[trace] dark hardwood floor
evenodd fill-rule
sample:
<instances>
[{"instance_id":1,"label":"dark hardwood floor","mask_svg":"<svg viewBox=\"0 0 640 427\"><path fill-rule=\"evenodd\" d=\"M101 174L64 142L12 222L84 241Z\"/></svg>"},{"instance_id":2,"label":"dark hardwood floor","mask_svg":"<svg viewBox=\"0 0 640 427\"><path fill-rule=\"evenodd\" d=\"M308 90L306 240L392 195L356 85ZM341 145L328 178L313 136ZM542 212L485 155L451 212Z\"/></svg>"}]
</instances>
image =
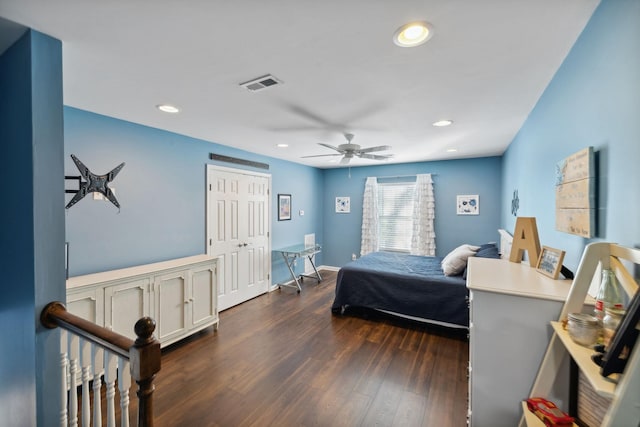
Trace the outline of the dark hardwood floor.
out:
<instances>
[{"instance_id":1,"label":"dark hardwood floor","mask_svg":"<svg viewBox=\"0 0 640 427\"><path fill-rule=\"evenodd\" d=\"M163 350L162 368L157 378L154 399L155 426L419 426L466 426L468 345L465 334L373 315L368 318L332 315L329 308L333 300L336 272L323 271L324 280L319 284L307 279L300 294L289 288L267 294L221 313L219 331L210 329Z\"/></svg>"}]
</instances>

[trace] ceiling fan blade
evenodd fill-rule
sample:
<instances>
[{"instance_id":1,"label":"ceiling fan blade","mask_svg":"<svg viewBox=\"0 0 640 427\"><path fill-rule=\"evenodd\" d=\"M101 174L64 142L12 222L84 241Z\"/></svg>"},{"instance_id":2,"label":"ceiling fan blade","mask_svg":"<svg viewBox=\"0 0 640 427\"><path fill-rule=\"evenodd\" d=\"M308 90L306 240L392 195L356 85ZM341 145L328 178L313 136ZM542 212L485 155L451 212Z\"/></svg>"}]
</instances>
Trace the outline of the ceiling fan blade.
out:
<instances>
[{"instance_id":1,"label":"ceiling fan blade","mask_svg":"<svg viewBox=\"0 0 640 427\"><path fill-rule=\"evenodd\" d=\"M324 143L317 143L320 145L334 150L340 153L344 152L343 151L337 147Z\"/></svg>"},{"instance_id":2,"label":"ceiling fan blade","mask_svg":"<svg viewBox=\"0 0 640 427\"><path fill-rule=\"evenodd\" d=\"M340 156L343 154L337 153L333 154L332 154L314 155L303 156L300 158L307 158L320 157L324 157L328 156L332 157L336 156Z\"/></svg>"},{"instance_id":3,"label":"ceiling fan blade","mask_svg":"<svg viewBox=\"0 0 640 427\"><path fill-rule=\"evenodd\" d=\"M349 164L351 157L346 156L342 158L339 163L340 164L342 165Z\"/></svg>"},{"instance_id":4,"label":"ceiling fan blade","mask_svg":"<svg viewBox=\"0 0 640 427\"><path fill-rule=\"evenodd\" d=\"M363 153L362 153L358 155L358 157L367 159L380 160L388 160L394 156L392 155L375 155Z\"/></svg>"},{"instance_id":5,"label":"ceiling fan blade","mask_svg":"<svg viewBox=\"0 0 640 427\"><path fill-rule=\"evenodd\" d=\"M392 147L391 146L383 145L385 146L380 146L370 147L358 150L362 153L367 153L380 151L384 151L391 150Z\"/></svg>"},{"instance_id":6,"label":"ceiling fan blade","mask_svg":"<svg viewBox=\"0 0 640 427\"><path fill-rule=\"evenodd\" d=\"M293 113L308 120L319 124L323 126L334 127L336 125L323 117L298 105L288 104L285 106Z\"/></svg>"},{"instance_id":7,"label":"ceiling fan blade","mask_svg":"<svg viewBox=\"0 0 640 427\"><path fill-rule=\"evenodd\" d=\"M273 127L267 128L268 130L276 132L313 132L322 130L322 128L318 126L306 125L308 126L299 126L277 127Z\"/></svg>"}]
</instances>

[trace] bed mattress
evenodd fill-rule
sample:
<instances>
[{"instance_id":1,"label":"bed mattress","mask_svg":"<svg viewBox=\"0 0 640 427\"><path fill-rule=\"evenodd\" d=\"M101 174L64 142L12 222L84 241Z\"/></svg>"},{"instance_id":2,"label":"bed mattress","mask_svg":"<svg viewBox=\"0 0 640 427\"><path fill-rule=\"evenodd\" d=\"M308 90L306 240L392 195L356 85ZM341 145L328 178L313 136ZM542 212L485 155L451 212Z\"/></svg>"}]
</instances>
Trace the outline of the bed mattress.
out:
<instances>
[{"instance_id":1,"label":"bed mattress","mask_svg":"<svg viewBox=\"0 0 640 427\"><path fill-rule=\"evenodd\" d=\"M366 255L340 269L337 275L335 297L331 309L334 314L343 314L351 307L369 308L454 326L468 327L469 320L468 303L468 292L465 281L462 276L445 276L441 267L442 257L429 257L387 252L375 252Z\"/></svg>"}]
</instances>

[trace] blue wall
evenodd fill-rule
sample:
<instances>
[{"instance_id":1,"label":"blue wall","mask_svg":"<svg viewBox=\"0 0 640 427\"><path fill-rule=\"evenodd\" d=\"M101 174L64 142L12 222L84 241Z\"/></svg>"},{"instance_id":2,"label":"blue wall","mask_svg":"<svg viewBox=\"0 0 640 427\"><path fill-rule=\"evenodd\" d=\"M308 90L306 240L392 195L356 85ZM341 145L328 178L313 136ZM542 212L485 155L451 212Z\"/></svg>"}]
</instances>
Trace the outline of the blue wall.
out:
<instances>
[{"instance_id":1,"label":"blue wall","mask_svg":"<svg viewBox=\"0 0 640 427\"><path fill-rule=\"evenodd\" d=\"M278 168L272 171L272 248L274 249L304 242L304 234L315 233L316 242L321 244L324 232L323 219L323 174L322 170L293 163L280 161ZM272 260L272 284L290 281L291 277L282 257L279 253L274 253ZM277 193L291 194L291 220L277 221ZM318 253L316 257L316 266L324 263L325 257L324 253ZM297 274L304 271L304 262L298 262L296 268ZM304 211L304 216L299 214L300 210Z\"/></svg>"},{"instance_id":2,"label":"blue wall","mask_svg":"<svg viewBox=\"0 0 640 427\"><path fill-rule=\"evenodd\" d=\"M347 169L322 170L238 150L228 147L72 108L65 107L65 171L67 175L78 175L69 154L75 154L95 173L105 173L123 161L127 164L111 184L122 207L120 211L109 203L85 198L66 212L67 238L70 244L70 275L76 275L197 254L205 252L205 200L206 164L214 164L207 159L210 152L269 163L272 176L271 227L273 249L302 242L305 234L316 233L316 241L323 244L323 252L317 256L316 263L340 267L350 260L352 252L359 254L363 183L367 176L378 176L435 173L437 255L443 255L463 242L480 243L497 240L500 210L501 161L499 157L351 168L351 179ZM480 194L480 216L458 216L454 213L457 194ZM292 220L277 221L277 197L279 193L292 194ZM279 254L274 252L272 263L272 284L289 280L288 271ZM351 214L335 214L335 196L351 196ZM299 263L297 269L302 271L303 263Z\"/></svg>"},{"instance_id":3,"label":"blue wall","mask_svg":"<svg viewBox=\"0 0 640 427\"><path fill-rule=\"evenodd\" d=\"M127 163L111 184L121 207L121 211L109 202L93 200L91 194L66 211L67 236L70 256L70 275L78 275L204 253L206 228L205 189L207 164L230 165L209 160L209 153L213 152L270 164L270 170L244 168L272 174L271 214L272 218L272 249L303 241L304 234L315 233L318 239L322 234L322 202L317 192L310 190L322 188L322 176L319 170L197 139L72 108L65 106L65 174L78 176L78 171L69 154L75 154L93 173L104 174L122 162ZM290 221L278 222L276 205L277 193L291 194L295 213ZM273 256L272 284L287 279L289 273L280 258ZM299 208L305 210L305 216L297 215ZM67 182L67 189L75 185L71 182Z\"/></svg>"},{"instance_id":4,"label":"blue wall","mask_svg":"<svg viewBox=\"0 0 640 427\"><path fill-rule=\"evenodd\" d=\"M436 203L435 231L436 235L436 255L443 256L462 243L480 244L498 240L498 231L500 214L501 186L501 157L489 157L473 159L427 162L407 164L358 167L351 168L350 177L348 169L338 169L324 170L324 225L325 233L323 243L324 261L327 265L342 266L351 260L351 255L360 253L362 217L362 205L365 180L370 176L382 177L386 176L413 175L420 173L432 173ZM480 216L456 216L456 196L463 194L478 194L480 202ZM339 196L350 196L351 214L335 213L335 199Z\"/></svg>"},{"instance_id":5,"label":"blue wall","mask_svg":"<svg viewBox=\"0 0 640 427\"><path fill-rule=\"evenodd\" d=\"M64 263L64 237L63 192L62 59L61 42L37 32L28 31L0 57L0 156L4 161L0 173L6 207L2 210L0 246L1 272L0 325L0 346L4 349L0 365L0 411L3 425L36 425L36 420L50 419L46 415L57 414L60 406L59 332L44 329L39 322L39 315L46 302L65 301Z\"/></svg>"},{"instance_id":6,"label":"blue wall","mask_svg":"<svg viewBox=\"0 0 640 427\"><path fill-rule=\"evenodd\" d=\"M628 246L640 244L640 193L637 188L640 183L640 45L640 2L635 0L603 0L568 56L505 154L503 163L502 210L502 225L509 230L514 230L515 219L510 213L510 200L514 189L519 189L520 207L519 215L536 217L541 243L567 251L565 264L575 271L584 247L590 240L564 233L555 230L555 166L557 162L587 146L594 146L599 169L598 200L598 234L596 240L612 241Z\"/></svg>"}]
</instances>

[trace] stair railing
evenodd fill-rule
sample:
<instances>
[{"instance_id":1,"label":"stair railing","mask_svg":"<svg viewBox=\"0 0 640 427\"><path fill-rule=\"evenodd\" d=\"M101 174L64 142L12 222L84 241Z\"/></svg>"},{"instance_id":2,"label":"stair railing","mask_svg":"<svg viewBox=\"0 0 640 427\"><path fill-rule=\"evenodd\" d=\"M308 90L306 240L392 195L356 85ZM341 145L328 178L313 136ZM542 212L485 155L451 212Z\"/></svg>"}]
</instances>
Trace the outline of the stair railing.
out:
<instances>
[{"instance_id":1,"label":"stair railing","mask_svg":"<svg viewBox=\"0 0 640 427\"><path fill-rule=\"evenodd\" d=\"M79 317L68 312L61 302L51 302L43 310L40 318L43 325L49 329L61 327L61 353L60 363L62 382L62 406L60 410L60 426L70 426L74 427L78 425L78 397L77 386L82 388L82 407L80 411L83 426L102 427L102 377L105 383L106 417L107 427L116 427L115 388L117 383L120 399L121 427L129 427L129 391L132 377L138 385L138 427L153 427L153 405L154 379L161 366L160 344L153 335L156 321L146 316L137 321L134 328L137 337L135 341ZM93 393L93 412L91 408L91 380Z\"/></svg>"}]
</instances>

